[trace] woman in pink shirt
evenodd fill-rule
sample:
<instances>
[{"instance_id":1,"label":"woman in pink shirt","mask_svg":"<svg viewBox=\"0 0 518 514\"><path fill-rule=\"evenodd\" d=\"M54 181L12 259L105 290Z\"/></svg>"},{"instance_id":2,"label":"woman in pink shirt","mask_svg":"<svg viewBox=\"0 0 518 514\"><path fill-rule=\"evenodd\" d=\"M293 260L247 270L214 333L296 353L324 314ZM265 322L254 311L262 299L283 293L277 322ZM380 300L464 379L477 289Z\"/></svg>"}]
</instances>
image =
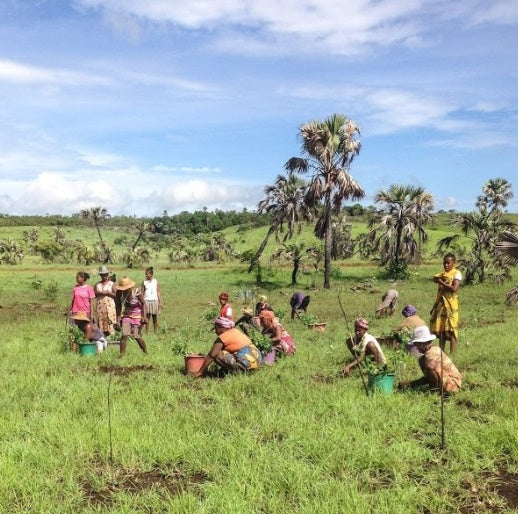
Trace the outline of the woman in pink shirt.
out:
<instances>
[{"instance_id":1,"label":"woman in pink shirt","mask_svg":"<svg viewBox=\"0 0 518 514\"><path fill-rule=\"evenodd\" d=\"M95 297L95 293L93 287L85 283L90 277L88 273L84 271L79 271L76 276L76 280L77 282L72 291L72 300L69 308L67 314L73 315L79 312L83 312L87 314L90 320L94 321L93 300Z\"/></svg>"}]
</instances>

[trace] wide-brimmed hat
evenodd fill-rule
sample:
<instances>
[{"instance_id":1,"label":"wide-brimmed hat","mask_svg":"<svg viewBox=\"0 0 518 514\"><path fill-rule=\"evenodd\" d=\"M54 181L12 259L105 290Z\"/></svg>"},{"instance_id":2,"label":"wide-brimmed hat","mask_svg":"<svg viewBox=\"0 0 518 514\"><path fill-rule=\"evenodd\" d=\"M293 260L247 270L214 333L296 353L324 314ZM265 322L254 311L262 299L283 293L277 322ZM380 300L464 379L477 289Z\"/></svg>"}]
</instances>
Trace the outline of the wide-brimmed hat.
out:
<instances>
[{"instance_id":1,"label":"wide-brimmed hat","mask_svg":"<svg viewBox=\"0 0 518 514\"><path fill-rule=\"evenodd\" d=\"M254 314L253 310L249 308L243 308L242 311L243 314L247 314L248 315L253 316Z\"/></svg>"},{"instance_id":2,"label":"wide-brimmed hat","mask_svg":"<svg viewBox=\"0 0 518 514\"><path fill-rule=\"evenodd\" d=\"M369 329L369 325L368 321L364 318L357 318L354 323L355 327L356 328L360 328L368 330Z\"/></svg>"},{"instance_id":3,"label":"wide-brimmed hat","mask_svg":"<svg viewBox=\"0 0 518 514\"><path fill-rule=\"evenodd\" d=\"M129 289L135 286L135 282L133 281L128 277L124 276L119 281L117 285L117 289L121 291L124 291Z\"/></svg>"},{"instance_id":4,"label":"wide-brimmed hat","mask_svg":"<svg viewBox=\"0 0 518 514\"><path fill-rule=\"evenodd\" d=\"M79 312L74 313L70 318L77 321L90 321L90 320L85 312L83 312L79 311Z\"/></svg>"},{"instance_id":5,"label":"wide-brimmed hat","mask_svg":"<svg viewBox=\"0 0 518 514\"><path fill-rule=\"evenodd\" d=\"M408 343L412 344L430 342L436 339L436 336L433 334L431 334L429 328L426 326L422 326L415 328L411 341Z\"/></svg>"},{"instance_id":6,"label":"wide-brimmed hat","mask_svg":"<svg viewBox=\"0 0 518 514\"><path fill-rule=\"evenodd\" d=\"M110 273L109 268L108 270L107 266L103 265L104 266L100 266L98 272L99 275L108 274Z\"/></svg>"}]
</instances>

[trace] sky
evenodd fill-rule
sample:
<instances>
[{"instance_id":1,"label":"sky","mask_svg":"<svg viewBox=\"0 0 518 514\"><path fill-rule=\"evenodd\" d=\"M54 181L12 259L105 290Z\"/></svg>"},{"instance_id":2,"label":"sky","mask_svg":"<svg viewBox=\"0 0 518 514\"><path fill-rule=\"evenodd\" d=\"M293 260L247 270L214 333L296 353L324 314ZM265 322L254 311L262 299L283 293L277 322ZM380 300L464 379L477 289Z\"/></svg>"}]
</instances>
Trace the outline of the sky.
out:
<instances>
[{"instance_id":1,"label":"sky","mask_svg":"<svg viewBox=\"0 0 518 514\"><path fill-rule=\"evenodd\" d=\"M306 121L323 119L341 112L360 126L362 149L349 171L367 193L362 204L373 205L375 192L395 184L420 185L434 196L436 209L471 211L486 180L502 176L513 184L516 196L507 209L518 213L518 0L507 0L273 0L0 0L0 214L70 214L99 205L113 215L155 216L202 209L254 209L289 158L301 155L299 128Z\"/></svg>"}]
</instances>

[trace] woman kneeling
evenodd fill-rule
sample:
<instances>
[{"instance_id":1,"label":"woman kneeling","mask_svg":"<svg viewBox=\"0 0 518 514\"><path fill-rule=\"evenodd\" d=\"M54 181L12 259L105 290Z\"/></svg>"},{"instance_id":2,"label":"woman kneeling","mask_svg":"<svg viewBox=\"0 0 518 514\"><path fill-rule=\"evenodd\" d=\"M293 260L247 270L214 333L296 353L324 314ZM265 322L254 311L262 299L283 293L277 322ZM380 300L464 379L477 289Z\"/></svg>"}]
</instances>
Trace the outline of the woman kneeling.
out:
<instances>
[{"instance_id":1,"label":"woman kneeling","mask_svg":"<svg viewBox=\"0 0 518 514\"><path fill-rule=\"evenodd\" d=\"M212 362L214 362L221 368L228 371L248 371L258 369L261 359L261 355L259 350L245 334L236 328L234 322L221 316L214 321L214 329L218 337L215 340L211 349L198 372L192 374L195 377L200 377L204 375Z\"/></svg>"}]
</instances>

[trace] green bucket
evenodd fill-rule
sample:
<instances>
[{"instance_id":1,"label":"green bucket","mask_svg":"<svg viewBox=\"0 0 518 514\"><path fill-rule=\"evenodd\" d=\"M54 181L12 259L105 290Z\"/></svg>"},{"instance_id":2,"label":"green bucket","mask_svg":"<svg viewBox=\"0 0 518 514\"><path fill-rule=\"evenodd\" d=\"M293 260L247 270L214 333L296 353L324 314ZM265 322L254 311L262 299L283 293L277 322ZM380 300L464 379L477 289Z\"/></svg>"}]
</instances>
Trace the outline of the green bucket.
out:
<instances>
[{"instance_id":1,"label":"green bucket","mask_svg":"<svg viewBox=\"0 0 518 514\"><path fill-rule=\"evenodd\" d=\"M95 355L97 352L97 347L96 343L84 343L79 345L79 350L81 355L86 355L90 356L91 355Z\"/></svg>"},{"instance_id":2,"label":"green bucket","mask_svg":"<svg viewBox=\"0 0 518 514\"><path fill-rule=\"evenodd\" d=\"M369 375L368 380L368 390L371 392L378 392L383 394L388 395L392 394L394 385L395 373L384 373L386 374Z\"/></svg>"}]
</instances>

